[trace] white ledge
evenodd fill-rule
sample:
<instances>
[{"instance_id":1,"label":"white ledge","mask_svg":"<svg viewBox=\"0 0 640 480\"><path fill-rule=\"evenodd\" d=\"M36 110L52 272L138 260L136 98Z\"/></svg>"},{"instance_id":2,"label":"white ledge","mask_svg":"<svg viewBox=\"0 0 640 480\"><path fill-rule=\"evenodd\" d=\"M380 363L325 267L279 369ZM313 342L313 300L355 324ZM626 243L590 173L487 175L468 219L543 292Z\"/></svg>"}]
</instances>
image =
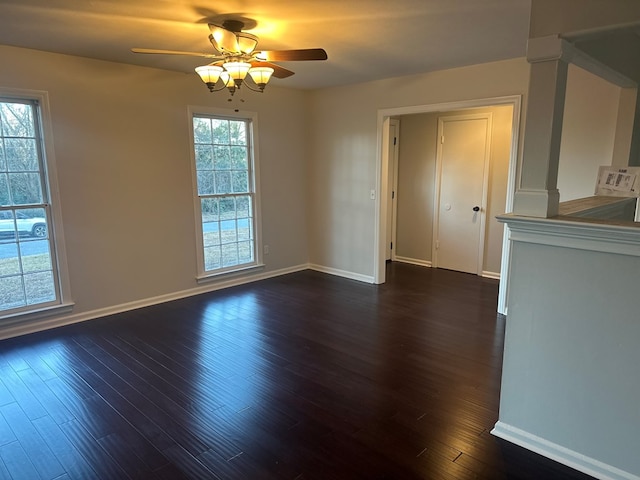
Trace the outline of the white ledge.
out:
<instances>
[{"instance_id":1,"label":"white ledge","mask_svg":"<svg viewBox=\"0 0 640 480\"><path fill-rule=\"evenodd\" d=\"M564 217L540 218L519 216L511 214L497 216L498 221L509 225L510 235L510 241L531 243L608 253L612 253L633 256L640 256L640 223L627 222L598 221Z\"/></svg>"}]
</instances>

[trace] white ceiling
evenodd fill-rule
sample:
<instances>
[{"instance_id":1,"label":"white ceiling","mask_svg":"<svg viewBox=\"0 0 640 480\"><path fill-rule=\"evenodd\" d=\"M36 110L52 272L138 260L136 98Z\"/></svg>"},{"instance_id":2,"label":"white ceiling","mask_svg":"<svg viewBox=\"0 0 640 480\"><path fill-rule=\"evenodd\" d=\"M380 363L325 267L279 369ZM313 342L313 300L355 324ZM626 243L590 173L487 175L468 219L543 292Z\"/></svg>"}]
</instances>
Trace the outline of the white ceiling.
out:
<instances>
[{"instance_id":1,"label":"white ceiling","mask_svg":"<svg viewBox=\"0 0 640 480\"><path fill-rule=\"evenodd\" d=\"M253 19L257 27L250 31L260 37L259 49L324 48L330 58L326 61L280 63L297 74L289 78L273 80L281 86L307 89L349 84L522 56L526 54L530 0L338 0L246 0L206 2L198 0L0 0L0 44L16 46L192 73L194 67L208 62L203 58L132 54L131 47L179 50L214 53L208 38L208 22L220 23L225 18Z\"/></svg>"}]
</instances>

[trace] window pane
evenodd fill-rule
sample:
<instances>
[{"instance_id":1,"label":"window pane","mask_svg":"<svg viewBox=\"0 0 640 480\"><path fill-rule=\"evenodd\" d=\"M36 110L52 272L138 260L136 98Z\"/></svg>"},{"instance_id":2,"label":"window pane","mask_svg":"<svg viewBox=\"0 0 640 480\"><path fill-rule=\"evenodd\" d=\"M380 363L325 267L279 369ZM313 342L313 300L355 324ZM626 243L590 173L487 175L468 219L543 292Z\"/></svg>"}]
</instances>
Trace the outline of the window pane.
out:
<instances>
[{"instance_id":1,"label":"window pane","mask_svg":"<svg viewBox=\"0 0 640 480\"><path fill-rule=\"evenodd\" d=\"M222 267L220 246L210 247L204 249L204 256L205 270L209 271L212 270L218 269Z\"/></svg>"},{"instance_id":2,"label":"window pane","mask_svg":"<svg viewBox=\"0 0 640 480\"><path fill-rule=\"evenodd\" d=\"M0 310L4 310L21 307L26 305L25 293L23 287L21 276L11 276L9 277L0 277Z\"/></svg>"},{"instance_id":3,"label":"window pane","mask_svg":"<svg viewBox=\"0 0 640 480\"><path fill-rule=\"evenodd\" d=\"M198 171L197 175L198 189L198 194L203 195L210 195L215 193L214 184L214 171Z\"/></svg>"},{"instance_id":4,"label":"window pane","mask_svg":"<svg viewBox=\"0 0 640 480\"><path fill-rule=\"evenodd\" d=\"M18 246L16 240L11 237L8 237L3 234L0 238L0 277L11 275L21 274L20 263L18 257Z\"/></svg>"},{"instance_id":5,"label":"window pane","mask_svg":"<svg viewBox=\"0 0 640 480\"><path fill-rule=\"evenodd\" d=\"M203 224L203 247L219 246L221 244L220 231L220 226L218 222L211 222L207 224Z\"/></svg>"},{"instance_id":6,"label":"window pane","mask_svg":"<svg viewBox=\"0 0 640 480\"><path fill-rule=\"evenodd\" d=\"M244 171L234 171L231 175L231 181L232 191L235 193L248 193L249 191L248 172Z\"/></svg>"},{"instance_id":7,"label":"window pane","mask_svg":"<svg viewBox=\"0 0 640 480\"><path fill-rule=\"evenodd\" d=\"M238 227L238 240L242 241L253 240L252 229L252 224L249 219L240 219L237 221Z\"/></svg>"},{"instance_id":8,"label":"window pane","mask_svg":"<svg viewBox=\"0 0 640 480\"><path fill-rule=\"evenodd\" d=\"M17 210L15 216L17 229L19 234L37 238L48 238L48 233L45 209L41 208L31 208L29 209L25 209Z\"/></svg>"},{"instance_id":9,"label":"window pane","mask_svg":"<svg viewBox=\"0 0 640 480\"><path fill-rule=\"evenodd\" d=\"M214 167L213 157L213 153L211 145L195 145L196 167L198 170L203 169L208 170L212 170Z\"/></svg>"},{"instance_id":10,"label":"window pane","mask_svg":"<svg viewBox=\"0 0 640 480\"><path fill-rule=\"evenodd\" d=\"M247 147L242 147L234 146L230 148L231 161L230 162L231 168L238 170L248 170L248 162Z\"/></svg>"},{"instance_id":11,"label":"window pane","mask_svg":"<svg viewBox=\"0 0 640 480\"><path fill-rule=\"evenodd\" d=\"M231 144L240 145L247 145L246 136L246 123L243 121L230 121L230 136L231 134L230 142Z\"/></svg>"},{"instance_id":12,"label":"window pane","mask_svg":"<svg viewBox=\"0 0 640 480\"><path fill-rule=\"evenodd\" d=\"M0 103L0 121L2 125L1 132L3 136L10 137L34 137L34 120L31 105L19 103L3 103Z\"/></svg>"},{"instance_id":13,"label":"window pane","mask_svg":"<svg viewBox=\"0 0 640 480\"><path fill-rule=\"evenodd\" d=\"M238 258L238 251L236 242L229 244L222 244L222 266L227 267L236 265L239 263Z\"/></svg>"},{"instance_id":14,"label":"window pane","mask_svg":"<svg viewBox=\"0 0 640 480\"><path fill-rule=\"evenodd\" d=\"M55 300L56 296L52 272L49 271L24 275L25 291L27 304L32 305L32 304L49 302Z\"/></svg>"},{"instance_id":15,"label":"window pane","mask_svg":"<svg viewBox=\"0 0 640 480\"><path fill-rule=\"evenodd\" d=\"M3 142L0 141L0 172L5 171L7 169L6 165Z\"/></svg>"},{"instance_id":16,"label":"window pane","mask_svg":"<svg viewBox=\"0 0 640 480\"><path fill-rule=\"evenodd\" d=\"M220 119L212 119L213 135L213 144L219 144L224 145L229 143L229 121Z\"/></svg>"},{"instance_id":17,"label":"window pane","mask_svg":"<svg viewBox=\"0 0 640 480\"><path fill-rule=\"evenodd\" d=\"M8 178L6 174L0 172L0 205L6 206L11 204L9 193Z\"/></svg>"},{"instance_id":18,"label":"window pane","mask_svg":"<svg viewBox=\"0 0 640 480\"><path fill-rule=\"evenodd\" d=\"M235 201L233 197L220 198L220 216L221 220L230 219L235 219L236 215L235 208Z\"/></svg>"},{"instance_id":19,"label":"window pane","mask_svg":"<svg viewBox=\"0 0 640 480\"><path fill-rule=\"evenodd\" d=\"M220 194L226 194L232 192L231 185L231 172L225 171L220 172L215 172L215 193Z\"/></svg>"},{"instance_id":20,"label":"window pane","mask_svg":"<svg viewBox=\"0 0 640 480\"><path fill-rule=\"evenodd\" d=\"M16 230L15 223L15 219L14 214L12 210L5 211L0 211L0 235L3 237L9 236L10 237L15 237Z\"/></svg>"},{"instance_id":21,"label":"window pane","mask_svg":"<svg viewBox=\"0 0 640 480\"><path fill-rule=\"evenodd\" d=\"M40 175L37 173L9 173L8 176L10 193L13 205L18 205L39 204L43 203L43 198L40 179Z\"/></svg>"},{"instance_id":22,"label":"window pane","mask_svg":"<svg viewBox=\"0 0 640 480\"><path fill-rule=\"evenodd\" d=\"M9 138L5 140L5 157L8 170L16 172L21 171L38 171L38 160L35 139Z\"/></svg>"},{"instance_id":23,"label":"window pane","mask_svg":"<svg viewBox=\"0 0 640 480\"><path fill-rule=\"evenodd\" d=\"M248 263L253 261L253 243L249 241L243 242L238 242L238 254L240 263Z\"/></svg>"},{"instance_id":24,"label":"window pane","mask_svg":"<svg viewBox=\"0 0 640 480\"><path fill-rule=\"evenodd\" d=\"M223 170L230 169L231 165L230 148L227 146L214 146L214 168L218 170Z\"/></svg>"},{"instance_id":25,"label":"window pane","mask_svg":"<svg viewBox=\"0 0 640 480\"><path fill-rule=\"evenodd\" d=\"M194 137L195 143L211 144L212 142L211 120L209 119L195 117L193 122L194 126Z\"/></svg>"},{"instance_id":26,"label":"window pane","mask_svg":"<svg viewBox=\"0 0 640 480\"><path fill-rule=\"evenodd\" d=\"M46 240L28 241L20 241L21 264L23 273L29 273L52 270L51 258L49 250L49 242Z\"/></svg>"},{"instance_id":27,"label":"window pane","mask_svg":"<svg viewBox=\"0 0 640 480\"><path fill-rule=\"evenodd\" d=\"M224 246L224 244L228 244L233 242L237 242L236 220L227 220L220 222L220 228L221 242Z\"/></svg>"},{"instance_id":28,"label":"window pane","mask_svg":"<svg viewBox=\"0 0 640 480\"><path fill-rule=\"evenodd\" d=\"M204 222L215 221L219 221L219 200L216 198L205 198L201 199L201 203L202 221Z\"/></svg>"},{"instance_id":29,"label":"window pane","mask_svg":"<svg viewBox=\"0 0 640 480\"><path fill-rule=\"evenodd\" d=\"M240 196L236 198L237 212L237 218L246 218L251 216L252 209L251 208L251 198L248 196Z\"/></svg>"}]
</instances>

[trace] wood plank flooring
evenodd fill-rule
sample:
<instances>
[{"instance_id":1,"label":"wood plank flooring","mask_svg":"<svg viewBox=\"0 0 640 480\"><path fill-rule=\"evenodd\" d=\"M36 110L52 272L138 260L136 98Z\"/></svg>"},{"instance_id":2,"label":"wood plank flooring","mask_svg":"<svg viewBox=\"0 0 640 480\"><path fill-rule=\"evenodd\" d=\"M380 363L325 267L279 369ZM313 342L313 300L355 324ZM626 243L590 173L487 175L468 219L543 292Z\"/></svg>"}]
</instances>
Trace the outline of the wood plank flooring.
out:
<instances>
[{"instance_id":1,"label":"wood plank flooring","mask_svg":"<svg viewBox=\"0 0 640 480\"><path fill-rule=\"evenodd\" d=\"M54 330L0 342L0 479L291 479L584 479L591 478L496 438L488 433L497 419L505 318L496 314L497 282L461 273L389 263L387 284L375 286L310 271L301 272Z\"/></svg>"}]
</instances>

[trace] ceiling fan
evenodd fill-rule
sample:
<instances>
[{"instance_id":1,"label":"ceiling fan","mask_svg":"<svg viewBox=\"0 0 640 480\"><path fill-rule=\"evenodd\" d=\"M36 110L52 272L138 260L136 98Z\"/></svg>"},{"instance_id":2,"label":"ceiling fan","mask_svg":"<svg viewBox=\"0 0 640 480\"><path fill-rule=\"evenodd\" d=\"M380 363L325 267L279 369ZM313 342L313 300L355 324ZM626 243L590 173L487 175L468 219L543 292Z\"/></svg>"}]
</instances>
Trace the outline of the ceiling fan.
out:
<instances>
[{"instance_id":1,"label":"ceiling fan","mask_svg":"<svg viewBox=\"0 0 640 480\"><path fill-rule=\"evenodd\" d=\"M276 78L286 78L294 74L294 72L272 62L277 61L299 61L324 60L328 58L326 51L321 48L286 50L257 51L258 37L243 30L245 23L240 20L227 19L220 25L209 23L210 33L208 37L216 52L206 53L139 48L131 48L133 53L176 55L203 57L214 61L210 64L198 67L195 69L210 91L218 91L227 88L232 94L243 85L252 90L262 92L272 76ZM245 81L248 76L252 78L255 88Z\"/></svg>"}]
</instances>

